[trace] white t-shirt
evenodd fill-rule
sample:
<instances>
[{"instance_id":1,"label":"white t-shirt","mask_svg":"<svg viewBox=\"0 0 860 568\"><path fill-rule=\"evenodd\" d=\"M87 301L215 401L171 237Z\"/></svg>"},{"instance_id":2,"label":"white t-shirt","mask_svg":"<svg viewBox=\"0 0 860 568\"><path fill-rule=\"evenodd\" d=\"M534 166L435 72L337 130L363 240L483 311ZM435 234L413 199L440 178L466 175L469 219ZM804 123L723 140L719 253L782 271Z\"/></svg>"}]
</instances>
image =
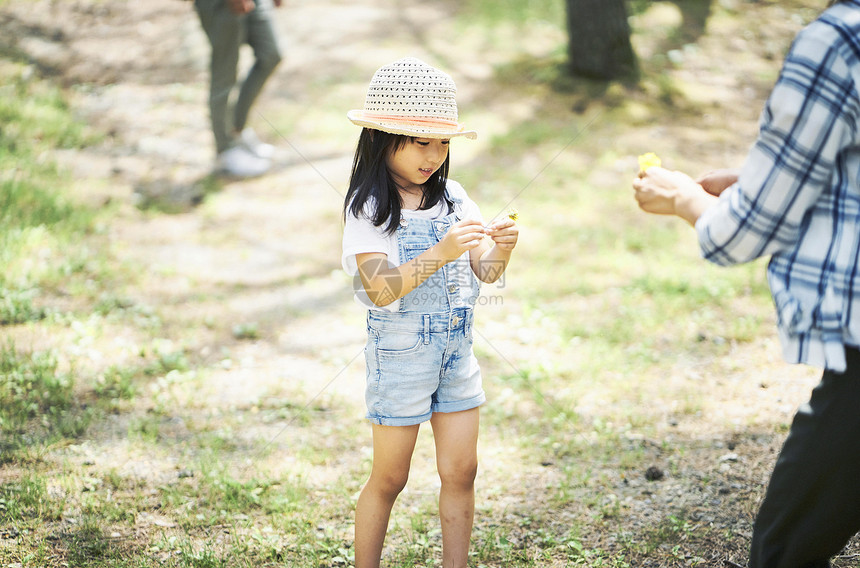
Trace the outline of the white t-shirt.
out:
<instances>
[{"instance_id":1,"label":"white t-shirt","mask_svg":"<svg viewBox=\"0 0 860 568\"><path fill-rule=\"evenodd\" d=\"M402 264L396 234L385 234L386 223L378 227L374 225L367 214L357 217L348 212L346 219L343 236L342 266L347 273L354 278L355 299L361 305L370 309L398 312L401 304L399 299L386 306L377 306L369 300L358 277L356 254L373 252L386 254L389 262L394 266ZM477 204L468 197L463 187L455 181L448 179L447 184L447 191L449 199L462 201L459 207L461 220L475 220L484 222ZM434 208L426 210L400 210L403 219L418 218L432 220L446 216L448 212L447 203L443 199ZM458 270L453 273L461 281L459 288L464 305L473 305L476 299L472 297L471 287L467 279L472 276ZM469 253L463 255L468 263ZM365 212L369 209L366 203Z\"/></svg>"}]
</instances>

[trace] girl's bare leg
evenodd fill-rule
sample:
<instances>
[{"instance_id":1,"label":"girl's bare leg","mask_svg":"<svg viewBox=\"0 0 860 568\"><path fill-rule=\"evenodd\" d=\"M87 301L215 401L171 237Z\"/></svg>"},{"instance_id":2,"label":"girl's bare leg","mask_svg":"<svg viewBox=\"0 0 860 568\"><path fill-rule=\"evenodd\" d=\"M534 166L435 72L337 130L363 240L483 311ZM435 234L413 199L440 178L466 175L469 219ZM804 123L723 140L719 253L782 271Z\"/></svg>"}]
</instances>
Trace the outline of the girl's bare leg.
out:
<instances>
[{"instance_id":1,"label":"girl's bare leg","mask_svg":"<svg viewBox=\"0 0 860 568\"><path fill-rule=\"evenodd\" d=\"M355 523L355 568L379 568L382 550L391 510L395 500L406 484L413 452L417 437L419 426L385 426L373 424L373 463L370 477L360 494L356 508Z\"/></svg>"},{"instance_id":2,"label":"girl's bare leg","mask_svg":"<svg viewBox=\"0 0 860 568\"><path fill-rule=\"evenodd\" d=\"M474 514L474 482L477 471L477 441L479 425L479 409L475 409L454 413L434 413L431 422L435 440L437 459L437 468L442 482L439 503L443 543L443 568L466 568Z\"/></svg>"}]
</instances>

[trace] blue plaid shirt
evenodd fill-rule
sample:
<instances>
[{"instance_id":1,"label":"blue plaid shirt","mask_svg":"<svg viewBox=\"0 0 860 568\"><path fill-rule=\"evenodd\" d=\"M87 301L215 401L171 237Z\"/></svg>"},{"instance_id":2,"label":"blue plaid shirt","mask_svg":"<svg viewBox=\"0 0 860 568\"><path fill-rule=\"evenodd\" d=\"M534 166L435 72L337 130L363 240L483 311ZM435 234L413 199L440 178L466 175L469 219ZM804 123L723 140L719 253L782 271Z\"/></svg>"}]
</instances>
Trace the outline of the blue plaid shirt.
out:
<instances>
[{"instance_id":1,"label":"blue plaid shirt","mask_svg":"<svg viewBox=\"0 0 860 568\"><path fill-rule=\"evenodd\" d=\"M794 363L800 362L841 372L846 368L844 345L860 346L860 91L860 0L836 4L798 34L787 57L779 78L762 113L760 133L743 166L738 183L725 191L715 206L706 211L695 225L704 258L721 265L741 263L770 254L767 274L778 317L778 324L785 360Z\"/></svg>"}]
</instances>

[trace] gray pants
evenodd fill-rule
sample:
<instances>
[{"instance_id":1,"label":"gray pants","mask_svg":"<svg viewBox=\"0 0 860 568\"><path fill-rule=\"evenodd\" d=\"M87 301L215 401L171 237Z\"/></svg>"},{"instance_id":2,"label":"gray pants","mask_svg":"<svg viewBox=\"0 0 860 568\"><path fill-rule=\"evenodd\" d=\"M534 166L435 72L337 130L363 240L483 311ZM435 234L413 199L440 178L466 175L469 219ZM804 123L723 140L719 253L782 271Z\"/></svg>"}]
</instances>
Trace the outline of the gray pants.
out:
<instances>
[{"instance_id":1,"label":"gray pants","mask_svg":"<svg viewBox=\"0 0 860 568\"><path fill-rule=\"evenodd\" d=\"M764 500L755 522L751 548L749 568L827 568L830 558L837 554L860 528L860 350L846 348L847 370L842 374L826 371L808 403L800 407L793 421L789 434L777 460Z\"/></svg>"},{"instance_id":2,"label":"gray pants","mask_svg":"<svg viewBox=\"0 0 860 568\"><path fill-rule=\"evenodd\" d=\"M237 16L229 11L225 0L195 0L195 7L211 46L209 106L212 126L217 152L221 153L235 143L234 134L245 128L249 112L267 80L282 59L272 19L274 7L272 0L255 0L256 8L248 14ZM241 85L231 116L230 109L230 96L236 84L240 48L243 43L250 45L254 52L255 62Z\"/></svg>"}]
</instances>

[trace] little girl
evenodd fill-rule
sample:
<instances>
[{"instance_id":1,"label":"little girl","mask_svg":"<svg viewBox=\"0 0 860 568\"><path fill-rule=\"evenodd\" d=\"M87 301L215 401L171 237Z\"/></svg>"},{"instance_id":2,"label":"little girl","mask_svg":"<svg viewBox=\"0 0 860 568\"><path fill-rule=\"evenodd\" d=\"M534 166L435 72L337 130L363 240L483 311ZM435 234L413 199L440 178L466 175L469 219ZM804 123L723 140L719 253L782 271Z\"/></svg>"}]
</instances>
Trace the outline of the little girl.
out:
<instances>
[{"instance_id":1,"label":"little girl","mask_svg":"<svg viewBox=\"0 0 860 568\"><path fill-rule=\"evenodd\" d=\"M373 423L373 462L371 474L358 499L355 523L355 568L378 568L392 505L406 484L420 423L429 420L434 434L438 472L441 480L439 503L445 568L466 568L474 510L474 481L477 469L478 407L485 401L480 370L472 350L473 308L479 293L478 281L493 282L503 273L518 238L518 229L510 218L484 226L479 209L459 184L448 179L450 139L461 135L474 140L476 133L459 125L454 81L446 74L414 58L404 58L378 70L371 81L363 109L347 113L352 122L362 127L344 206L343 267L356 278L356 299L367 307L366 386L367 418Z\"/></svg>"}]
</instances>

